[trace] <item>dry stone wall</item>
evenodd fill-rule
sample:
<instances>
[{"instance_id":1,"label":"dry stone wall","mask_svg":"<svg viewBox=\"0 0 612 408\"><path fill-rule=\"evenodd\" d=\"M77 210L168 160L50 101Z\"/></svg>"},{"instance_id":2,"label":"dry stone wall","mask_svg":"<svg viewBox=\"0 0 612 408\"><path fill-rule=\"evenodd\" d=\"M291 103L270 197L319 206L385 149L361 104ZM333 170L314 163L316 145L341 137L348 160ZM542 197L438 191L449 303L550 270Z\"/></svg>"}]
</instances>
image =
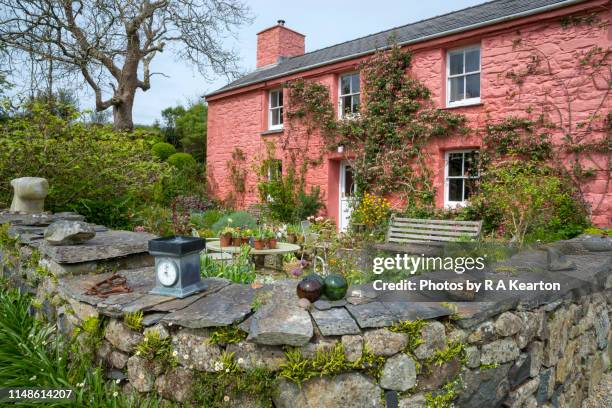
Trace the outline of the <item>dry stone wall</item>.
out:
<instances>
[{"instance_id":1,"label":"dry stone wall","mask_svg":"<svg viewBox=\"0 0 612 408\"><path fill-rule=\"evenodd\" d=\"M529 297L446 304L398 300L364 286L351 286L348 301L318 301L306 308L298 307L295 295L295 281L281 281L259 288L232 283L222 279L207 279L208 289L184 299L147 294L154 284L153 268L142 264L147 258L142 245L150 237L132 235L131 253L115 259L107 259L108 250L101 251L99 273L92 273L89 265L80 271L78 263L64 264L53 259L53 252L39 252L43 246L35 244L36 227L11 227L14 234L28 230L14 249L2 247L2 269L12 284L34 293L38 316L57 324L65 335L75 336L105 369L109 379L123 383L125 392L156 393L168 400L190 406L201 390L201 375L222 376L229 370L238 376L255 369L263 370L276 380L276 391L268 401L258 401L256 395L228 395L227 406L242 407L268 406L283 407L400 407L449 406L451 402L460 407L577 407L589 396L610 366L610 307L612 299L612 252L567 255L587 268L568 272L582 277L570 290L553 297L542 294ZM101 298L84 294L86 289L114 272L103 272L103 266L118 260L132 292ZM105 327L95 342L89 341L83 328L90 319L98 319ZM96 243L88 241L88 252L79 245L63 247L63 259L73 259L77 252L88 254L87 266ZM300 379L294 365L297 350L301 361L323 370ZM62 273L55 273L41 267L55 261ZM135 311L144 313L137 329L132 322ZM152 358L152 342L164 349ZM523 256L537 263L538 253ZM130 267L130 257L139 260ZM71 247L75 253L67 257ZM70 264L70 271L61 269Z\"/></svg>"}]
</instances>

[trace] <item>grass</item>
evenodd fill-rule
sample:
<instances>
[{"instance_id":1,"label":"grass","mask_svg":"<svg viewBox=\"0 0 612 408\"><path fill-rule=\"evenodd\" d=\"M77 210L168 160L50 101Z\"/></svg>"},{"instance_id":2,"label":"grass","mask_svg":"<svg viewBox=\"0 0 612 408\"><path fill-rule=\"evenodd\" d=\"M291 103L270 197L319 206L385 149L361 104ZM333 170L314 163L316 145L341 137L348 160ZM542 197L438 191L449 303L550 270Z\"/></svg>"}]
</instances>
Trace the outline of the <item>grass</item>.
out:
<instances>
[{"instance_id":1,"label":"grass","mask_svg":"<svg viewBox=\"0 0 612 408\"><path fill-rule=\"evenodd\" d=\"M93 365L90 356L81 352L78 344L58 333L56 326L39 322L31 313L31 298L14 290L0 290L0 383L4 387L26 387L69 388L73 390L76 398L74 402L40 403L35 407L79 407L100 408L124 408L133 407L154 408L159 406L160 400L152 397L125 396L121 394L119 385L113 382L106 382L101 368ZM21 406L31 406L31 403L25 403Z\"/></svg>"},{"instance_id":2,"label":"grass","mask_svg":"<svg viewBox=\"0 0 612 408\"><path fill-rule=\"evenodd\" d=\"M138 331L142 329L143 312L141 311L136 311L134 312L126 313L124 317L124 322L126 326L133 330Z\"/></svg>"}]
</instances>

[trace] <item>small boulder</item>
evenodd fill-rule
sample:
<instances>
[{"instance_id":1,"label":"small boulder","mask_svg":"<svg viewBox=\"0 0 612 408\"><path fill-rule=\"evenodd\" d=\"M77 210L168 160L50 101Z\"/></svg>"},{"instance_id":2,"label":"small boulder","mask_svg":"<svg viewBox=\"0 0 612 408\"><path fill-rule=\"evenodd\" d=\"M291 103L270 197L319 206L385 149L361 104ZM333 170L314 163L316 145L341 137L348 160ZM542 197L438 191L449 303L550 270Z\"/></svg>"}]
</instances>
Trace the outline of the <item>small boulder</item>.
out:
<instances>
[{"instance_id":1,"label":"small boulder","mask_svg":"<svg viewBox=\"0 0 612 408\"><path fill-rule=\"evenodd\" d=\"M364 335L365 347L375 355L386 356L393 356L405 348L408 344L408 335L404 333L400 333L392 332L385 328L368 331Z\"/></svg>"},{"instance_id":2,"label":"small boulder","mask_svg":"<svg viewBox=\"0 0 612 408\"><path fill-rule=\"evenodd\" d=\"M76 221L60 220L54 222L45 229L44 236L45 240L51 245L55 246L80 244L94 238L96 234L95 230L92 225L81 221Z\"/></svg>"},{"instance_id":3,"label":"small boulder","mask_svg":"<svg viewBox=\"0 0 612 408\"><path fill-rule=\"evenodd\" d=\"M180 367L176 367L156 379L155 383L155 387L161 396L166 399L181 403L188 401L192 394L193 372Z\"/></svg>"},{"instance_id":4,"label":"small boulder","mask_svg":"<svg viewBox=\"0 0 612 408\"><path fill-rule=\"evenodd\" d=\"M380 381L380 386L385 389L400 391L405 391L415 386L416 384L416 366L414 360L405 354L402 353L388 359L385 363Z\"/></svg>"},{"instance_id":5,"label":"small boulder","mask_svg":"<svg viewBox=\"0 0 612 408\"><path fill-rule=\"evenodd\" d=\"M139 392L149 392L153 390L156 378L162 371L161 364L157 363L154 361L149 361L137 356L132 356L127 360L128 374L128 378L132 386Z\"/></svg>"},{"instance_id":6,"label":"small boulder","mask_svg":"<svg viewBox=\"0 0 612 408\"><path fill-rule=\"evenodd\" d=\"M495 329L498 335L504 337L513 335L519 332L523 326L523 323L520 317L510 312L503 312L498 318L495 323Z\"/></svg>"},{"instance_id":7,"label":"small boulder","mask_svg":"<svg viewBox=\"0 0 612 408\"><path fill-rule=\"evenodd\" d=\"M106 328L105 337L113 346L124 352L128 353L133 351L137 345L141 342L142 338L141 334L130 329L122 322L115 319L112 319Z\"/></svg>"},{"instance_id":8,"label":"small boulder","mask_svg":"<svg viewBox=\"0 0 612 408\"><path fill-rule=\"evenodd\" d=\"M443 349L445 346L447 341L445 333L445 328L443 324L437 321L433 321L427 323L423 328L421 332L422 343L415 349L414 354L419 359L425 359L433 355L435 351Z\"/></svg>"}]
</instances>

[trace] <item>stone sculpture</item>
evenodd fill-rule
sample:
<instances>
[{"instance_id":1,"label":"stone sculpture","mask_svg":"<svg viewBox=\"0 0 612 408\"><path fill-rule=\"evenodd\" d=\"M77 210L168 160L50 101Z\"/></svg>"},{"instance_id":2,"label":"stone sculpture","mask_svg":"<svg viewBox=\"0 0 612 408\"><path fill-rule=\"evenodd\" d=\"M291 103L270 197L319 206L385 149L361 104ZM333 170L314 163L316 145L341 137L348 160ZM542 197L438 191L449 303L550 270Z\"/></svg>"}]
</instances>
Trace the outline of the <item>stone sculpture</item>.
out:
<instances>
[{"instance_id":1,"label":"stone sculpture","mask_svg":"<svg viewBox=\"0 0 612 408\"><path fill-rule=\"evenodd\" d=\"M10 210L12 212L31 214L41 213L44 212L44 201L48 193L49 186L48 182L45 178L35 177L20 177L22 178L12 179L10 183L14 190L14 194Z\"/></svg>"}]
</instances>

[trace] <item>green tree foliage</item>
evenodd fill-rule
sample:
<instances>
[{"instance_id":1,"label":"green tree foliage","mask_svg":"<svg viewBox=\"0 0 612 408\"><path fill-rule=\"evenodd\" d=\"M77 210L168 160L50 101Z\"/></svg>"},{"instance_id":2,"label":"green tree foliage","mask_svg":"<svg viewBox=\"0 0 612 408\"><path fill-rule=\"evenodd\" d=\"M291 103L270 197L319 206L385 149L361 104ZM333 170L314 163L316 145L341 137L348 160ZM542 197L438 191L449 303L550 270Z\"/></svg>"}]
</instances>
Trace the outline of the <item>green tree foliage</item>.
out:
<instances>
[{"instance_id":1,"label":"green tree foliage","mask_svg":"<svg viewBox=\"0 0 612 408\"><path fill-rule=\"evenodd\" d=\"M176 146L181 148L183 152L190 153L198 162L204 162L206 157L207 114L207 106L202 102L194 103L185 108L181 105L167 108L162 111L162 116L164 124L163 129L163 133L166 140Z\"/></svg>"}]
</instances>

